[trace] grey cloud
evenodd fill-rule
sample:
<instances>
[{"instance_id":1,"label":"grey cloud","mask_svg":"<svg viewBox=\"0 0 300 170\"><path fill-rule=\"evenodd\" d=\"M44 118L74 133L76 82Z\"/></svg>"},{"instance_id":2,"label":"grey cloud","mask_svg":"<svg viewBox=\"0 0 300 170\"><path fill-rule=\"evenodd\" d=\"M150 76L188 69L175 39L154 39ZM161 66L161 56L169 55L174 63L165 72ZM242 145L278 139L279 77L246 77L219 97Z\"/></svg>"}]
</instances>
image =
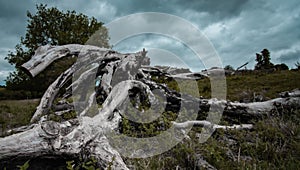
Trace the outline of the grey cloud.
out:
<instances>
[{"instance_id":1,"label":"grey cloud","mask_svg":"<svg viewBox=\"0 0 300 170\"><path fill-rule=\"evenodd\" d=\"M34 8L34 3L31 1L25 1L11 0L9 1L1 0L0 3L1 8L0 13L1 19L2 17L9 18L26 18L26 10L32 10L30 9Z\"/></svg>"},{"instance_id":2,"label":"grey cloud","mask_svg":"<svg viewBox=\"0 0 300 170\"><path fill-rule=\"evenodd\" d=\"M186 62L181 59L181 57L169 51L161 49L157 49L157 48L155 49L147 49L148 51L148 56L150 57L151 61L151 65L155 66L156 65L163 65L175 67L182 68L186 68L190 67L186 64Z\"/></svg>"},{"instance_id":3,"label":"grey cloud","mask_svg":"<svg viewBox=\"0 0 300 170\"><path fill-rule=\"evenodd\" d=\"M115 6L110 3L112 2L103 0L104 1L96 0L77 0L76 3L70 3L70 1L64 1L58 0L50 1L44 0L40 2L42 2L46 3L49 7L56 7L61 10L66 11L72 11L74 10L79 13L82 13L91 17L94 17L100 21L106 23L112 21L116 16L117 10Z\"/></svg>"},{"instance_id":4,"label":"grey cloud","mask_svg":"<svg viewBox=\"0 0 300 170\"><path fill-rule=\"evenodd\" d=\"M7 76L8 76L10 71L0 71L0 85L4 85L5 84L5 80Z\"/></svg>"},{"instance_id":5,"label":"grey cloud","mask_svg":"<svg viewBox=\"0 0 300 170\"><path fill-rule=\"evenodd\" d=\"M14 67L5 61L2 60L4 59L0 59L0 65L1 71L11 71L15 68Z\"/></svg>"},{"instance_id":6,"label":"grey cloud","mask_svg":"<svg viewBox=\"0 0 300 170\"><path fill-rule=\"evenodd\" d=\"M299 20L299 3L281 3L278 9L278 2L274 4L270 3L257 3L257 1L252 1L248 3L249 9L245 9L239 16L221 21L208 26L205 31L208 37L213 43L226 64L231 64L237 66L250 60L252 69L255 63L255 53L260 52L263 48L267 48L271 51L271 55L276 53L276 52L284 49L288 49L296 43L298 42L300 34L296 29L300 27L298 20ZM272 57L276 63L276 55Z\"/></svg>"},{"instance_id":7,"label":"grey cloud","mask_svg":"<svg viewBox=\"0 0 300 170\"><path fill-rule=\"evenodd\" d=\"M35 7L35 3L32 1L24 1L12 0L8 1L2 0L0 2L0 26L1 32L5 31L3 32L10 34L17 34L24 33L26 28L26 23L27 17L26 15L27 11L34 11Z\"/></svg>"},{"instance_id":8,"label":"grey cloud","mask_svg":"<svg viewBox=\"0 0 300 170\"><path fill-rule=\"evenodd\" d=\"M7 76L9 71L13 71L14 67L12 66L5 60L4 59L7 55L9 51L12 51L15 46L19 41L21 36L24 36L26 27L26 12L27 10L31 10L35 8L34 3L31 1L22 1L12 0L10 1L0 1L0 38L1 36L0 43L0 72L1 70L0 77L0 84L4 84L2 80Z\"/></svg>"},{"instance_id":9,"label":"grey cloud","mask_svg":"<svg viewBox=\"0 0 300 170\"><path fill-rule=\"evenodd\" d=\"M192 9L196 10L197 11L201 11L210 13L213 15L215 15L220 18L226 18L232 16L237 15L242 11L244 6L248 1L249 0L226 0L226 2L215 1L201 0L191 0L187 1L181 0L177 0L177 7Z\"/></svg>"},{"instance_id":10,"label":"grey cloud","mask_svg":"<svg viewBox=\"0 0 300 170\"><path fill-rule=\"evenodd\" d=\"M57 6L62 9L67 9L71 10L74 9L77 11L82 12L87 14L91 14L90 10L95 12L92 13L99 19L103 19L104 18L106 23L110 21L108 16L112 13L107 14L106 17L97 16L97 13L101 13L101 6L99 3L108 5L116 8L115 17L119 17L130 14L140 12L161 12L174 14L185 18L190 19L184 15L187 9L196 13L199 12L205 12L209 14L209 20L201 21L204 23L208 23L215 22L222 19L227 18L238 15L243 9L245 4L247 4L248 0L228 0L224 3L220 3L219 1L193 0L186 1L184 0L170 0L150 1L130 0L132 1L114 0L105 0L101 1L87 0L79 0L74 3L70 3L67 1L54 0L48 3ZM96 12L97 8L100 9Z\"/></svg>"},{"instance_id":11,"label":"grey cloud","mask_svg":"<svg viewBox=\"0 0 300 170\"><path fill-rule=\"evenodd\" d=\"M173 5L172 5L174 1L172 0L151 1L147 1L133 0L129 1L117 0L113 0L111 1L107 1L109 2L113 5L119 8L117 15L120 16L127 15L132 13L143 12L161 12L172 13L172 11L174 11Z\"/></svg>"},{"instance_id":12,"label":"grey cloud","mask_svg":"<svg viewBox=\"0 0 300 170\"><path fill-rule=\"evenodd\" d=\"M4 57L2 57L2 54L7 54L6 52L9 50L5 49L1 49L0 47L0 85L6 84L5 83L4 81L9 74L9 72L13 71L14 69L14 67L8 63L8 62L4 60Z\"/></svg>"},{"instance_id":13,"label":"grey cloud","mask_svg":"<svg viewBox=\"0 0 300 170\"><path fill-rule=\"evenodd\" d=\"M0 57L1 55L0 60L0 69L1 67L0 71L8 71L13 70L13 66L8 63L4 58L6 58L3 56L6 56L8 51L10 50L5 48L0 48Z\"/></svg>"},{"instance_id":14,"label":"grey cloud","mask_svg":"<svg viewBox=\"0 0 300 170\"><path fill-rule=\"evenodd\" d=\"M130 52L141 51L144 47L146 50L150 50L149 56L151 59L151 65L163 65L163 64L180 67L188 67L194 71L199 71L204 68L204 66L201 60L189 47L177 40L172 38L161 35L153 34L144 34L142 35L134 36L126 39L117 44L114 48L115 50L126 53L126 52Z\"/></svg>"},{"instance_id":15,"label":"grey cloud","mask_svg":"<svg viewBox=\"0 0 300 170\"><path fill-rule=\"evenodd\" d=\"M153 13L148 13L144 14L139 14L127 17L115 23L108 24L107 26L111 35L111 41L113 45L119 39L129 35L133 35L137 33L155 33L162 34L166 36L170 36L172 38L176 38L184 43L185 47L183 48L172 48L175 42L169 42L168 44L164 44L165 41L160 41L166 39L157 39L154 41L150 39L147 40L148 44L153 45L155 46L157 45L161 48L167 47L173 51L177 52L180 51L182 57L189 56L184 58L187 59L193 58L193 55L187 54L187 50L182 49L189 47L201 56L201 61L209 68L215 66L221 66L220 61L216 55L215 51L208 42L206 38L201 34L197 28L193 26L188 22L176 17L168 15ZM191 60L188 64L192 64L195 69L199 69L201 67L195 64L195 60ZM122 28L122 31L119 30ZM199 60L199 58L196 59Z\"/></svg>"},{"instance_id":16,"label":"grey cloud","mask_svg":"<svg viewBox=\"0 0 300 170\"><path fill-rule=\"evenodd\" d=\"M255 53L260 51L264 48L268 48L271 52L272 61L277 62L285 62L291 66L294 64L293 60L299 58L299 47L300 32L298 31L300 27L300 4L299 0L291 0L287 1L275 0L266 1L262 0L227 0L223 2L218 1L198 0L172 0L150 1L133 0L129 1L119 0L91 0L63 1L59 0L23 1L14 0L8 1L0 1L0 48L5 50L0 50L0 71L13 70L3 58L7 54L6 50L13 49L25 32L26 22L26 10L34 12L35 8L35 3L46 3L49 7L54 6L64 10L74 10L95 17L100 21L107 23L119 17L139 12L160 12L172 14L186 19L204 32L215 47L218 53L221 57L224 65L230 64L236 67L247 61L251 61L248 68L253 68L255 61ZM167 41L162 38L157 38L145 35L120 45L118 49L122 51L132 52L140 50L144 47L161 48L169 51L177 55L196 71L202 70L203 65L202 63L195 59L194 54L182 44L174 43L177 41ZM145 22L152 22L149 18L136 18L132 23L132 28L137 27L143 27ZM169 60L161 57L161 59L157 58L155 62L165 63ZM198 42L192 37L187 37L191 43ZM162 24L153 22L153 26L154 28ZM171 25L164 29L172 29ZM120 31L124 28L120 26Z\"/></svg>"},{"instance_id":17,"label":"grey cloud","mask_svg":"<svg viewBox=\"0 0 300 170\"><path fill-rule=\"evenodd\" d=\"M279 56L281 57L277 58L282 62L285 63L293 64L297 62L297 61L300 62L300 49L296 49L298 50L290 51Z\"/></svg>"}]
</instances>

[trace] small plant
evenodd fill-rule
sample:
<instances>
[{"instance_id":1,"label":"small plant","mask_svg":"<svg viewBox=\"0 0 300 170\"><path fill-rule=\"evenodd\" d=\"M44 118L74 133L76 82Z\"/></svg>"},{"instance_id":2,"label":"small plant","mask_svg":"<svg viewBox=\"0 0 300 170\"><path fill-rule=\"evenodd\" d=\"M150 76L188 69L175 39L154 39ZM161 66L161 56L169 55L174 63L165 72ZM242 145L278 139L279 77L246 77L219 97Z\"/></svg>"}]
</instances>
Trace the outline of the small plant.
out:
<instances>
[{"instance_id":1,"label":"small plant","mask_svg":"<svg viewBox=\"0 0 300 170\"><path fill-rule=\"evenodd\" d=\"M27 170L29 167L29 161L31 160L29 160L22 165L16 166L20 169L18 170Z\"/></svg>"},{"instance_id":2,"label":"small plant","mask_svg":"<svg viewBox=\"0 0 300 170\"><path fill-rule=\"evenodd\" d=\"M82 160L78 163L77 164L74 160L68 161L66 163L66 168L69 170L83 170L81 169L86 170L100 170L100 169L97 164L97 160L93 157L90 157L90 158L85 161L84 162L81 158L80 160Z\"/></svg>"},{"instance_id":3,"label":"small plant","mask_svg":"<svg viewBox=\"0 0 300 170\"><path fill-rule=\"evenodd\" d=\"M108 163L108 168L106 169L111 170L112 170L112 166L114 161L115 161L115 157L113 157L111 161L111 162Z\"/></svg>"},{"instance_id":4,"label":"small plant","mask_svg":"<svg viewBox=\"0 0 300 170\"><path fill-rule=\"evenodd\" d=\"M70 161L66 161L67 166L66 164L66 166L67 170L73 170L73 166L74 160Z\"/></svg>"}]
</instances>

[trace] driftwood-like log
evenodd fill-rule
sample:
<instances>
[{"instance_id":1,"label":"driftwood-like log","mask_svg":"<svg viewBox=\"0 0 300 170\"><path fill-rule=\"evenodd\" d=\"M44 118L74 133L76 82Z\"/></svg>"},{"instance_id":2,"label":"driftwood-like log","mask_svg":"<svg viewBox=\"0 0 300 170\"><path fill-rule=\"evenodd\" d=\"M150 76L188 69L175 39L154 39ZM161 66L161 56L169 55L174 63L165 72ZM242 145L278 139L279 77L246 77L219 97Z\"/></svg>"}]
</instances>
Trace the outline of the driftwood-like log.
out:
<instances>
[{"instance_id":1,"label":"driftwood-like log","mask_svg":"<svg viewBox=\"0 0 300 170\"><path fill-rule=\"evenodd\" d=\"M36 111L31 119L31 122L36 122L42 115L47 113L50 109L53 103L53 102L59 91L63 86L71 77L74 71L73 68L70 68L67 70L56 79L48 88L41 99L41 100L36 110Z\"/></svg>"},{"instance_id":2,"label":"driftwood-like log","mask_svg":"<svg viewBox=\"0 0 300 170\"><path fill-rule=\"evenodd\" d=\"M22 66L26 72L27 71L32 77L34 77L42 71L54 61L66 56L77 56L81 53L82 54L86 54L92 51L106 51L108 50L104 48L100 48L93 46L84 45L72 44L68 44L70 45L57 46L53 46L47 45L39 47L35 52L35 54L30 61L23 64Z\"/></svg>"},{"instance_id":3,"label":"driftwood-like log","mask_svg":"<svg viewBox=\"0 0 300 170\"><path fill-rule=\"evenodd\" d=\"M172 122L175 126L177 128L182 128L182 129L195 125L199 125L203 126L207 128L218 129L225 129L223 130L230 129L235 129L239 130L244 129L249 129L253 128L253 126L252 124L248 124L236 125L228 126L213 124L211 122L207 121L187 121L182 123Z\"/></svg>"},{"instance_id":4,"label":"driftwood-like log","mask_svg":"<svg viewBox=\"0 0 300 170\"><path fill-rule=\"evenodd\" d=\"M25 70L33 76L35 76L56 60L71 55L79 59L74 65L59 76L49 87L44 94L38 107L31 120L32 125L14 130L18 133L0 139L0 162L16 156L33 157L43 156L47 154L60 155L79 155L94 156L102 168L107 168L111 165L112 169L128 169L123 160L119 152L110 145L107 134L112 132L119 133L119 125L129 100L135 100L129 97L137 93L140 95L137 102L148 102L152 108L159 108L161 104L159 99L153 92L155 89L164 94L166 106L165 110L180 110L180 103L186 103L185 110L195 106L200 110L193 110L199 114L207 112L211 106L224 108L224 114L228 116L258 116L269 113L280 105L299 105L300 100L297 92L292 93L284 98L279 98L264 102L248 103L238 103L215 99L201 99L179 93L169 89L166 85L155 82L151 80L151 76L159 76L163 75L170 78L190 79L194 80L214 74L218 74L220 72L208 72L208 74L184 73L172 75L162 71L158 68L149 66L150 60L146 55L145 51L129 54L121 54L112 50L95 47L72 44L73 45L55 46L43 46L38 49L32 59L22 65ZM225 126L217 124L213 119L208 118L207 120L196 120L184 122L173 122L174 126L180 128L190 127L196 124L206 127L209 126L215 129L221 128L224 129L248 129L253 126L249 124L241 125L231 125ZM61 122L55 122L48 119L49 114L53 112L58 116L71 111L76 112L77 116L69 120L64 120ZM67 102L66 98L71 95L75 95L72 101ZM54 102L59 96L63 98L58 104ZM65 94L59 94L62 88L66 88ZM100 102L101 107L98 109L96 101ZM69 82L71 86L65 87ZM155 116L149 119L155 119ZM94 113L90 112L94 109Z\"/></svg>"}]
</instances>

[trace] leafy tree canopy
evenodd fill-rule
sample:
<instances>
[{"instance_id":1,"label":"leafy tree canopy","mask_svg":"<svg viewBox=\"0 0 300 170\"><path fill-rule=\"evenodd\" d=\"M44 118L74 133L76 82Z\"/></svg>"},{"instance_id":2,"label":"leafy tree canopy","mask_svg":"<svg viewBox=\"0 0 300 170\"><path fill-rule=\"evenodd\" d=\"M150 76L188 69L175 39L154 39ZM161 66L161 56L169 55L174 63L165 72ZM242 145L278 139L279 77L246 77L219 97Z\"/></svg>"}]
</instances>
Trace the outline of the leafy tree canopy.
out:
<instances>
[{"instance_id":1,"label":"leafy tree canopy","mask_svg":"<svg viewBox=\"0 0 300 170\"><path fill-rule=\"evenodd\" d=\"M109 47L108 39L109 40L107 29L103 25L103 23L99 22L94 18L90 18L82 13L79 14L74 11L70 11L64 12L54 7L48 8L47 5L40 4L36 6L37 12L34 14L27 12L28 21L27 29L25 37L21 37L20 43L17 44L14 52L10 52L6 58L8 62L16 67L16 71L10 74L6 80L7 89L18 90L33 90L39 93L40 96L46 89L56 78L60 74L76 61L68 59L61 59L64 61L58 61L54 63L46 70L34 78L31 78L23 72L20 68L21 65L31 59L34 52L39 46L48 44L53 45L78 44L85 44L89 38L93 35L92 38L98 41L93 41L91 45L96 45L102 47Z\"/></svg>"}]
</instances>

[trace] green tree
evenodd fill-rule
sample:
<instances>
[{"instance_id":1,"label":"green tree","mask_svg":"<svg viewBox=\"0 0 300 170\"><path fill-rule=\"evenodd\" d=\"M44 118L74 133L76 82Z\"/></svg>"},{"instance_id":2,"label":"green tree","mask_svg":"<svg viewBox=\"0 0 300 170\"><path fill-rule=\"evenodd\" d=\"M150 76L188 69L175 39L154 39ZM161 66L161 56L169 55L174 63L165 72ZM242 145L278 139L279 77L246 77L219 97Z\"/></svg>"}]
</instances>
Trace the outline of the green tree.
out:
<instances>
[{"instance_id":1,"label":"green tree","mask_svg":"<svg viewBox=\"0 0 300 170\"><path fill-rule=\"evenodd\" d=\"M90 18L82 13L79 14L74 11L66 11L68 12L61 11L54 7L49 8L45 5L41 4L36 6L37 12L34 14L27 12L28 21L27 30L25 37L21 37L20 43L16 45L14 52L10 52L6 58L10 64L15 65L16 71L12 73L7 77L6 82L7 88L13 90L34 90L37 94L41 95L46 89L58 76L60 74L75 62L76 59L70 60L71 57L66 59L62 59L52 64L44 71L35 78L31 78L22 71L20 66L24 63L31 59L34 54L34 51L40 46L48 44L53 45L78 44L85 44L89 38L93 35L93 39L97 39L97 42L93 41L89 44L104 47L109 47L108 41L109 39L107 30L103 25L103 23L99 22L94 18ZM97 31L97 34L93 34Z\"/></svg>"},{"instance_id":2,"label":"green tree","mask_svg":"<svg viewBox=\"0 0 300 170\"><path fill-rule=\"evenodd\" d=\"M255 66L255 70L265 70L270 69L274 67L274 64L269 60L271 60L270 53L268 49L263 49L261 52L261 54L257 53L256 54L256 58L257 64Z\"/></svg>"}]
</instances>

